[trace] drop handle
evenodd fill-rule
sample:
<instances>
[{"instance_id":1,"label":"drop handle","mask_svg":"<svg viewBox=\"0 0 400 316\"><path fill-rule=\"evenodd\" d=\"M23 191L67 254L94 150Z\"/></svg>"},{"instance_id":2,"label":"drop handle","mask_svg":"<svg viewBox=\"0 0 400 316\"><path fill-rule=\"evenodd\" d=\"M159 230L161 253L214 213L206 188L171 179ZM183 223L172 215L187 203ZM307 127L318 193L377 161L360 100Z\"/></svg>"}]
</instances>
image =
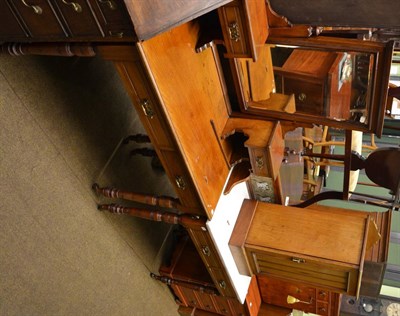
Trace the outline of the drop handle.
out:
<instances>
[{"instance_id":1,"label":"drop handle","mask_svg":"<svg viewBox=\"0 0 400 316\"><path fill-rule=\"evenodd\" d=\"M291 260L296 263L306 263L306 260L305 259L293 257Z\"/></svg>"},{"instance_id":2,"label":"drop handle","mask_svg":"<svg viewBox=\"0 0 400 316\"><path fill-rule=\"evenodd\" d=\"M71 6L75 12L80 13L82 12L82 8L81 5L75 2L69 2L65 0L60 0L65 4Z\"/></svg>"},{"instance_id":3,"label":"drop handle","mask_svg":"<svg viewBox=\"0 0 400 316\"><path fill-rule=\"evenodd\" d=\"M39 6L37 5L29 4L25 1L27 0L21 0L21 1L26 7L31 8L34 12L34 13L39 15L43 13L43 9Z\"/></svg>"},{"instance_id":4,"label":"drop handle","mask_svg":"<svg viewBox=\"0 0 400 316\"><path fill-rule=\"evenodd\" d=\"M116 6L114 2L115 1L107 0L98 0L99 3L107 5L110 8L108 9L115 10L116 10Z\"/></svg>"}]
</instances>

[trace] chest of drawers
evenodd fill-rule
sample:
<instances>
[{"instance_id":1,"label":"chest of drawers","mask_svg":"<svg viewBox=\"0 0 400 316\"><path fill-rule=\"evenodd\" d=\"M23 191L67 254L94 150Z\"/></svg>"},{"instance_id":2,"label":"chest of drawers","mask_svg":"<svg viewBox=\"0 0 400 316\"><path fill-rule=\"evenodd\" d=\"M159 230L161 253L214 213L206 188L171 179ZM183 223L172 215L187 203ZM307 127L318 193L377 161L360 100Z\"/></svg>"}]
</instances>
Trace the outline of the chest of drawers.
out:
<instances>
[{"instance_id":1,"label":"chest of drawers","mask_svg":"<svg viewBox=\"0 0 400 316\"><path fill-rule=\"evenodd\" d=\"M252 274L267 274L274 277L281 277L294 281L303 282L340 293L350 293L358 297L366 251L380 238L375 224L371 217L368 213L332 208L324 210L307 208L303 209L259 202L245 199L229 243L239 268L243 273Z\"/></svg>"}]
</instances>

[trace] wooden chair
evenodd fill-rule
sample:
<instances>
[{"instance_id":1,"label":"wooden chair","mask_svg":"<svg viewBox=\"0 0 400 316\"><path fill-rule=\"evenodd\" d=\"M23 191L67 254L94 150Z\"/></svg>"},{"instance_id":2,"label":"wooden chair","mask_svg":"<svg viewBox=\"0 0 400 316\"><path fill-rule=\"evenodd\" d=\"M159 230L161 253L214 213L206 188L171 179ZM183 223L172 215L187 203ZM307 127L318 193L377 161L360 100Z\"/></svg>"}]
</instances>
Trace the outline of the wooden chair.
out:
<instances>
[{"instance_id":1,"label":"wooden chair","mask_svg":"<svg viewBox=\"0 0 400 316\"><path fill-rule=\"evenodd\" d=\"M352 151L350 159L350 170L357 170L364 169L367 176L371 181L381 187L387 188L394 198L391 199L377 196L358 193L349 191L353 195L347 199L354 201L386 208L388 209L397 210L400 208L400 170L398 167L398 163L400 160L400 147L387 147L383 148L379 148L373 151L366 158ZM321 193L306 201L297 205L300 207L305 207L319 201L327 199L344 199L345 195L344 192L332 191L327 191ZM335 159L344 159L344 157L339 157L336 154Z\"/></svg>"}]
</instances>

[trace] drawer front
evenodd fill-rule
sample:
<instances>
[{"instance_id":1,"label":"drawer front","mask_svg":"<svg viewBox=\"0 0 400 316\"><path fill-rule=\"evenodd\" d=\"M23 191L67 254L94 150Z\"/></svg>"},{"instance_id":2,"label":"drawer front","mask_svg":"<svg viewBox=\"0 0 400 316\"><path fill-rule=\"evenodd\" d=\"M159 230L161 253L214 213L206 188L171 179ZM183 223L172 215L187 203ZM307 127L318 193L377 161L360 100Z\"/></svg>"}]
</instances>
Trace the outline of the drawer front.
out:
<instances>
[{"instance_id":1,"label":"drawer front","mask_svg":"<svg viewBox=\"0 0 400 316\"><path fill-rule=\"evenodd\" d=\"M23 39L28 37L28 35L20 24L6 1L0 1L0 40L9 41L12 39Z\"/></svg>"},{"instance_id":2,"label":"drawer front","mask_svg":"<svg viewBox=\"0 0 400 316\"><path fill-rule=\"evenodd\" d=\"M329 314L329 306L328 302L318 302L320 301L316 302L316 314L326 316L330 315Z\"/></svg>"},{"instance_id":3,"label":"drawer front","mask_svg":"<svg viewBox=\"0 0 400 316\"><path fill-rule=\"evenodd\" d=\"M308 113L316 115L323 115L324 91L324 86L321 84L311 82L301 81L297 79L288 78L284 78L284 90L283 88L285 94L295 94L296 110L301 112Z\"/></svg>"},{"instance_id":4,"label":"drawer front","mask_svg":"<svg viewBox=\"0 0 400 316\"><path fill-rule=\"evenodd\" d=\"M311 313L315 313L316 299L316 288L302 284L282 279L274 278L269 276L259 275L258 277L258 281L262 299L266 303L303 311ZM292 296L302 301L292 304L287 304L287 299L288 295Z\"/></svg>"},{"instance_id":5,"label":"drawer front","mask_svg":"<svg viewBox=\"0 0 400 316\"><path fill-rule=\"evenodd\" d=\"M233 2L218 9L218 12L225 43L227 51L227 57L252 57L251 54L248 39L248 35L247 30L245 24L245 18L242 12L241 3L238 1L233 1Z\"/></svg>"},{"instance_id":6,"label":"drawer front","mask_svg":"<svg viewBox=\"0 0 400 316\"><path fill-rule=\"evenodd\" d=\"M94 15L88 3L84 0L53 0L53 3L57 6L59 11L60 11L68 30L69 35L73 37L99 37L103 36L103 35L97 20Z\"/></svg>"},{"instance_id":7,"label":"drawer front","mask_svg":"<svg viewBox=\"0 0 400 316\"><path fill-rule=\"evenodd\" d=\"M230 282L229 278L226 274L222 267L222 269L209 268L208 270L218 290L221 295L227 297L236 298L236 295Z\"/></svg>"},{"instance_id":8,"label":"drawer front","mask_svg":"<svg viewBox=\"0 0 400 316\"><path fill-rule=\"evenodd\" d=\"M267 153L265 149L255 148L249 148L249 152L252 169L254 174L260 176L271 177L272 175L269 169L269 165L267 157Z\"/></svg>"},{"instance_id":9,"label":"drawer front","mask_svg":"<svg viewBox=\"0 0 400 316\"><path fill-rule=\"evenodd\" d=\"M222 315L232 315L229 304L229 300L221 296L214 296L213 299L215 302L216 307L217 309L217 313L221 314Z\"/></svg>"},{"instance_id":10,"label":"drawer front","mask_svg":"<svg viewBox=\"0 0 400 316\"><path fill-rule=\"evenodd\" d=\"M129 37L134 36L134 29L128 13L123 0L90 0L92 6L105 33L105 36L118 37L116 38Z\"/></svg>"},{"instance_id":11,"label":"drawer front","mask_svg":"<svg viewBox=\"0 0 400 316\"><path fill-rule=\"evenodd\" d=\"M217 309L214 300L212 299L212 295L207 294L199 292L197 293L196 293L199 299L200 307L201 308L207 311L215 313L217 312Z\"/></svg>"},{"instance_id":12,"label":"drawer front","mask_svg":"<svg viewBox=\"0 0 400 316\"><path fill-rule=\"evenodd\" d=\"M183 160L177 152L173 151L165 150L160 150L160 159L168 168L166 171L173 186L177 194L182 205L188 208L184 211L187 213L192 213L202 215L204 215L204 213L201 209L200 199L198 198L196 189L189 175L186 170L185 164Z\"/></svg>"},{"instance_id":13,"label":"drawer front","mask_svg":"<svg viewBox=\"0 0 400 316\"><path fill-rule=\"evenodd\" d=\"M131 64L118 64L117 66L120 72L126 79L125 81L131 84L127 89L131 96L138 115L148 131L153 142L156 146L173 149L174 147L170 134L168 126L164 123L164 117L159 105L157 99L154 95L152 88L147 78L147 75L139 61Z\"/></svg>"},{"instance_id":14,"label":"drawer front","mask_svg":"<svg viewBox=\"0 0 400 316\"><path fill-rule=\"evenodd\" d=\"M325 263L321 263L313 260L294 257L269 252L253 252L248 250L247 257L253 259L253 268L259 273L265 273L274 276L309 283L340 292L346 292L351 295L356 295L356 291L358 278L358 270L354 268Z\"/></svg>"},{"instance_id":15,"label":"drawer front","mask_svg":"<svg viewBox=\"0 0 400 316\"><path fill-rule=\"evenodd\" d=\"M45 38L49 39L64 38L68 36L67 32L56 15L54 8L47 0L27 0L25 1L14 1L10 2L14 7L19 16L22 20L26 27L30 37L34 38Z\"/></svg>"},{"instance_id":16,"label":"drawer front","mask_svg":"<svg viewBox=\"0 0 400 316\"><path fill-rule=\"evenodd\" d=\"M222 264L219 258L219 256L208 233L209 232L197 230L190 230L190 234L193 241L202 259L205 263L207 268L213 268L220 269Z\"/></svg>"},{"instance_id":17,"label":"drawer front","mask_svg":"<svg viewBox=\"0 0 400 316\"><path fill-rule=\"evenodd\" d=\"M330 293L327 291L323 289L317 289L317 294L316 292L318 302L319 301L323 301L327 302L329 301Z\"/></svg>"},{"instance_id":18,"label":"drawer front","mask_svg":"<svg viewBox=\"0 0 400 316\"><path fill-rule=\"evenodd\" d=\"M175 291L175 293L179 293L178 296L185 305L195 307L201 308L201 305L199 299L196 295L196 292L191 289L180 286L179 287L173 286L173 288Z\"/></svg>"}]
</instances>

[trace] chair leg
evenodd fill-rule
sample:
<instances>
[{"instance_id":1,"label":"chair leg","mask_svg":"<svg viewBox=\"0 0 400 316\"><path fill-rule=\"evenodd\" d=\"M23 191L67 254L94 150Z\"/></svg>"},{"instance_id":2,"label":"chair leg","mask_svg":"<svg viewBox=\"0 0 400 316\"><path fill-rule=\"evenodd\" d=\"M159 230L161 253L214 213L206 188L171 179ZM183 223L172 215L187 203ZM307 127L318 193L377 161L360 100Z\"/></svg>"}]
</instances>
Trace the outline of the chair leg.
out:
<instances>
[{"instance_id":1,"label":"chair leg","mask_svg":"<svg viewBox=\"0 0 400 316\"><path fill-rule=\"evenodd\" d=\"M165 196L155 196L149 195L133 192L125 191L117 189L118 188L100 187L97 183L93 183L92 188L96 194L101 195L108 198L118 198L135 202L152 206L163 207L161 208L181 209L181 205L179 199L171 197Z\"/></svg>"}]
</instances>

